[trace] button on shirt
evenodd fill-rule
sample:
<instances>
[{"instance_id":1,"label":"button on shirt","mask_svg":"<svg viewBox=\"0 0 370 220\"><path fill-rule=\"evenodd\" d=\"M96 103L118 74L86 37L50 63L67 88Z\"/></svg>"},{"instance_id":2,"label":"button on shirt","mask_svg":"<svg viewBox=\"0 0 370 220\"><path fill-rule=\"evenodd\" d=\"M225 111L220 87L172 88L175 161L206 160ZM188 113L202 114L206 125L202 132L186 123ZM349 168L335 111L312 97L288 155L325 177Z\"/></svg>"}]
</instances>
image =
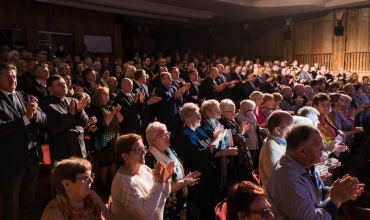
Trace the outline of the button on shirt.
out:
<instances>
[{"instance_id":1,"label":"button on shirt","mask_svg":"<svg viewBox=\"0 0 370 220\"><path fill-rule=\"evenodd\" d=\"M274 220L303 219L308 219L312 220L317 219L330 220L336 218L337 208L335 204L326 200L327 198L329 187L324 186L316 173L315 176L315 181L312 181L310 177L310 172L304 168L292 157L286 153L275 166L275 170L271 174L268 180L267 187L267 198L272 206L271 210L275 216ZM312 171L315 168L310 168L312 173Z\"/></svg>"}]
</instances>

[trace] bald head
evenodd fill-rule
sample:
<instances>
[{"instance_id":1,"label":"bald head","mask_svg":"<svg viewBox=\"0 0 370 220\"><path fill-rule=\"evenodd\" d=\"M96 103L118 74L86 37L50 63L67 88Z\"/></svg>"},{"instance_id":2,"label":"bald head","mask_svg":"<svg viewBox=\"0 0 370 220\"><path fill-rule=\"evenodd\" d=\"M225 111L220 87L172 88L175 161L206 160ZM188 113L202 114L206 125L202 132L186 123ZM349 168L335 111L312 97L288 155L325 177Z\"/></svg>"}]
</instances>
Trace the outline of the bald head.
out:
<instances>
[{"instance_id":1,"label":"bald head","mask_svg":"<svg viewBox=\"0 0 370 220\"><path fill-rule=\"evenodd\" d=\"M133 84L131 80L127 78L123 78L121 84L122 91L126 93L130 93L132 92Z\"/></svg>"},{"instance_id":2,"label":"bald head","mask_svg":"<svg viewBox=\"0 0 370 220\"><path fill-rule=\"evenodd\" d=\"M272 134L273 135L284 139L286 135L287 132L293 124L293 117L288 113L284 111L276 111L272 113L268 119L267 127L271 135Z\"/></svg>"}]
</instances>

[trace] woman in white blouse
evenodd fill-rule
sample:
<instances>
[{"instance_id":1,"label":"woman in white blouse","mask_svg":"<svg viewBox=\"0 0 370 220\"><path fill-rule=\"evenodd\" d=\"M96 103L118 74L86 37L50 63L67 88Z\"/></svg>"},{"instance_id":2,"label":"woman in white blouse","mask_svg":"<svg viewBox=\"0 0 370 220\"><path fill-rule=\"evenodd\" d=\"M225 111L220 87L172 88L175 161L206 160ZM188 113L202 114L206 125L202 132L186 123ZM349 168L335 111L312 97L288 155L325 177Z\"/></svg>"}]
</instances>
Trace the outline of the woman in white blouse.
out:
<instances>
[{"instance_id":1,"label":"woman in white blouse","mask_svg":"<svg viewBox=\"0 0 370 220\"><path fill-rule=\"evenodd\" d=\"M122 161L122 165L116 175L113 181L111 191L113 201L111 210L116 219L145 220L159 220L163 219L163 212L166 199L169 196L171 189L168 179L172 176L174 169L174 163L170 162L166 167L160 162L156 163L153 172L149 167L145 166L145 158L146 148L143 144L141 136L134 134L129 134L127 135L123 135L118 138L115 145L115 151L116 153Z\"/></svg>"}]
</instances>

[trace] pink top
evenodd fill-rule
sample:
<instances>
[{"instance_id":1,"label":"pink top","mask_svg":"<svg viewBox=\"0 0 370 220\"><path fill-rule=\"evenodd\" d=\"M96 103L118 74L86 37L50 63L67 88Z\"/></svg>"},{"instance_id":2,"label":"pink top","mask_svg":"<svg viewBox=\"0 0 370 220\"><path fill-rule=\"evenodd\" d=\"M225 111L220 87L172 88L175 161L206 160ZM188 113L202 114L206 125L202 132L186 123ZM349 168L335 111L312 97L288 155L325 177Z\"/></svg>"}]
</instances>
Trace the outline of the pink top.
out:
<instances>
[{"instance_id":1,"label":"pink top","mask_svg":"<svg viewBox=\"0 0 370 220\"><path fill-rule=\"evenodd\" d=\"M265 119L265 117L263 113L262 108L259 106L257 106L253 111L253 112L255 115L257 120L257 124L261 124Z\"/></svg>"}]
</instances>

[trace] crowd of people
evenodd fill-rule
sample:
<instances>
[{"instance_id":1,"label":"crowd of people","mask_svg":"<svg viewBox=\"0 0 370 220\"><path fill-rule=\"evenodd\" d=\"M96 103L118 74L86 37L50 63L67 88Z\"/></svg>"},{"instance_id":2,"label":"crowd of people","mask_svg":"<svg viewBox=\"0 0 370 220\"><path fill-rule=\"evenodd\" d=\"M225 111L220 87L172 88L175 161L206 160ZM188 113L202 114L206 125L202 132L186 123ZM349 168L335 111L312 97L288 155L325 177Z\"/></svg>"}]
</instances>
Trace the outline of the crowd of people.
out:
<instances>
[{"instance_id":1,"label":"crowd of people","mask_svg":"<svg viewBox=\"0 0 370 220\"><path fill-rule=\"evenodd\" d=\"M41 50L34 54L26 50L1 51L7 54L0 67L0 191L4 204L4 219L29 219L31 215L39 164L43 157L42 145L49 145L50 160L54 162L51 176L56 195L45 209L42 219L154 219L272 219L275 214L275 219L334 219L341 204L362 194L365 185L347 174L352 153L356 151L356 143L367 135L370 116L369 77L364 76L360 82L356 73L345 72L342 67L337 75L324 65L282 61L254 61L213 55L209 58L199 53L149 54L136 52L131 60L123 62L122 58L117 58L112 66L108 56L90 57L88 53L70 55L60 47L53 62L49 62L47 53ZM95 159L98 163L101 191L97 194L90 189L95 177L91 164ZM315 166L325 163L333 157L340 161L323 174L316 171ZM98 194L112 196L111 210L107 209ZM251 183L256 170L260 172L261 186Z\"/></svg>"}]
</instances>

